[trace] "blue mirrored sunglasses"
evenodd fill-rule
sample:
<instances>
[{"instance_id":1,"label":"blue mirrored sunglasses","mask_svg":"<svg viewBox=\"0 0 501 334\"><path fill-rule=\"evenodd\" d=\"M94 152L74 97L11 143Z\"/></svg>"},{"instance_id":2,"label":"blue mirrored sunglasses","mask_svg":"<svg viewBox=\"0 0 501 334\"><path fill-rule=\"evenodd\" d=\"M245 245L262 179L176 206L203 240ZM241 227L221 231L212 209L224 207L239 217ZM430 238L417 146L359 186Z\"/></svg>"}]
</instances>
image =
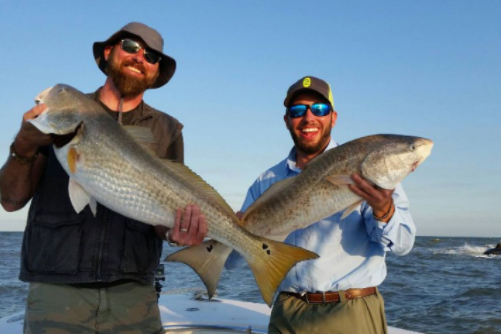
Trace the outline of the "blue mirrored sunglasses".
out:
<instances>
[{"instance_id":1,"label":"blue mirrored sunglasses","mask_svg":"<svg viewBox=\"0 0 501 334\"><path fill-rule=\"evenodd\" d=\"M134 54L140 51L143 47L137 42L131 39L123 39L120 44L121 48L126 52L132 54ZM153 51L149 50L145 48L144 51L144 59L148 62L152 64L154 64L158 63L161 59L160 55L159 55Z\"/></svg>"},{"instance_id":2,"label":"blue mirrored sunglasses","mask_svg":"<svg viewBox=\"0 0 501 334\"><path fill-rule=\"evenodd\" d=\"M318 116L327 116L332 109L330 105L325 103L315 103L310 105L304 104L299 104L293 105L287 108L287 112L290 118L294 118L303 117L306 113L309 107L313 115Z\"/></svg>"}]
</instances>

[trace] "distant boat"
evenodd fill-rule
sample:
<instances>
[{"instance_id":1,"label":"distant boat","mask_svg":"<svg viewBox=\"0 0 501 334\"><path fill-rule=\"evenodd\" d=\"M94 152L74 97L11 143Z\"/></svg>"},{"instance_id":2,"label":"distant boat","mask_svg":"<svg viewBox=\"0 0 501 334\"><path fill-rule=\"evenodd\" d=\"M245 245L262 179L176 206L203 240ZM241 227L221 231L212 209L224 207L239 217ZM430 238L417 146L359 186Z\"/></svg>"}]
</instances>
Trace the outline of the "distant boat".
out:
<instances>
[{"instance_id":1,"label":"distant boat","mask_svg":"<svg viewBox=\"0 0 501 334\"><path fill-rule=\"evenodd\" d=\"M271 309L263 303L256 303L214 298L210 301L200 293L186 292L177 292L164 292L159 299L160 310L164 328L168 333L189 334L243 333L250 334L267 334L267 328ZM21 334L23 328L24 312L20 312L13 315L0 319L0 333ZM423 334L397 328L389 327L389 334Z\"/></svg>"}]
</instances>

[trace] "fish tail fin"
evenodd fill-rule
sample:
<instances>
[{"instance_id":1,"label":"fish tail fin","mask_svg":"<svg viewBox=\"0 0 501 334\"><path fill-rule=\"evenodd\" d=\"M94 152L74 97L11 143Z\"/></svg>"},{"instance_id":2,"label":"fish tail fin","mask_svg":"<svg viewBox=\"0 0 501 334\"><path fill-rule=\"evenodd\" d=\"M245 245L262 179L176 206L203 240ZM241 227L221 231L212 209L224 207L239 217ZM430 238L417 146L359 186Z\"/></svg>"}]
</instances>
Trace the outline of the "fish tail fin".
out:
<instances>
[{"instance_id":1,"label":"fish tail fin","mask_svg":"<svg viewBox=\"0 0 501 334\"><path fill-rule=\"evenodd\" d=\"M262 256L247 257L246 259L252 271L263 298L266 303L271 306L276 290L291 268L298 262L318 258L319 256L315 253L302 248L260 237L262 244Z\"/></svg>"},{"instance_id":2,"label":"fish tail fin","mask_svg":"<svg viewBox=\"0 0 501 334\"><path fill-rule=\"evenodd\" d=\"M200 277L207 289L208 294L210 299L214 295L225 263L227 258L233 249L215 240L208 240L198 245L185 248L170 255L165 258L165 261L174 262L180 262L186 264L192 268Z\"/></svg>"}]
</instances>

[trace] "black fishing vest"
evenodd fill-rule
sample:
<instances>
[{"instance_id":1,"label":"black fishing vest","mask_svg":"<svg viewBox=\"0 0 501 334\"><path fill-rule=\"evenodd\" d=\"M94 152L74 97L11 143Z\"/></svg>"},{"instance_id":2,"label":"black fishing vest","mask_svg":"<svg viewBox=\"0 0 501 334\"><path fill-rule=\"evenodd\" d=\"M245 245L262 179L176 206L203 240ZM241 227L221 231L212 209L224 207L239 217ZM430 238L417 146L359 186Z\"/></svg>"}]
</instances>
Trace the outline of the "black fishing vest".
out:
<instances>
[{"instance_id":1,"label":"black fishing vest","mask_svg":"<svg viewBox=\"0 0 501 334\"><path fill-rule=\"evenodd\" d=\"M152 226L125 217L98 204L96 218L88 206L77 215L70 201L68 191L69 177L56 159L52 146L48 151L47 167L32 199L22 245L20 279L27 282L39 282L57 284L71 284L105 282L113 282L119 280L134 280L146 284L152 284L154 280L154 270L157 266L162 252L162 241L156 234ZM182 125L175 119L154 109L142 102L140 111L131 124L150 127L153 131L156 143L154 147L160 157L183 162L183 142L181 133ZM90 96L96 97L97 92Z\"/></svg>"}]
</instances>

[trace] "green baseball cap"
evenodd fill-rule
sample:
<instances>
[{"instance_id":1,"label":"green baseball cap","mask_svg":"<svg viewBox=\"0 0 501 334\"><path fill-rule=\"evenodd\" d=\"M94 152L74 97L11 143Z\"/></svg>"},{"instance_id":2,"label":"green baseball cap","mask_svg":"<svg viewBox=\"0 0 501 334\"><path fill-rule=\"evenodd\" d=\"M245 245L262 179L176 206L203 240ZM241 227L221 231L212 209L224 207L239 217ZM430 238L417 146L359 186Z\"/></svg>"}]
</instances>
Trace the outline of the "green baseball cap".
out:
<instances>
[{"instance_id":1,"label":"green baseball cap","mask_svg":"<svg viewBox=\"0 0 501 334\"><path fill-rule=\"evenodd\" d=\"M315 92L319 94L329 101L334 111L334 101L330 85L325 81L321 79L311 76L307 76L300 79L291 86L288 89L286 97L284 101L284 106L288 107L290 102L294 96L301 92L306 91L311 91Z\"/></svg>"}]
</instances>

